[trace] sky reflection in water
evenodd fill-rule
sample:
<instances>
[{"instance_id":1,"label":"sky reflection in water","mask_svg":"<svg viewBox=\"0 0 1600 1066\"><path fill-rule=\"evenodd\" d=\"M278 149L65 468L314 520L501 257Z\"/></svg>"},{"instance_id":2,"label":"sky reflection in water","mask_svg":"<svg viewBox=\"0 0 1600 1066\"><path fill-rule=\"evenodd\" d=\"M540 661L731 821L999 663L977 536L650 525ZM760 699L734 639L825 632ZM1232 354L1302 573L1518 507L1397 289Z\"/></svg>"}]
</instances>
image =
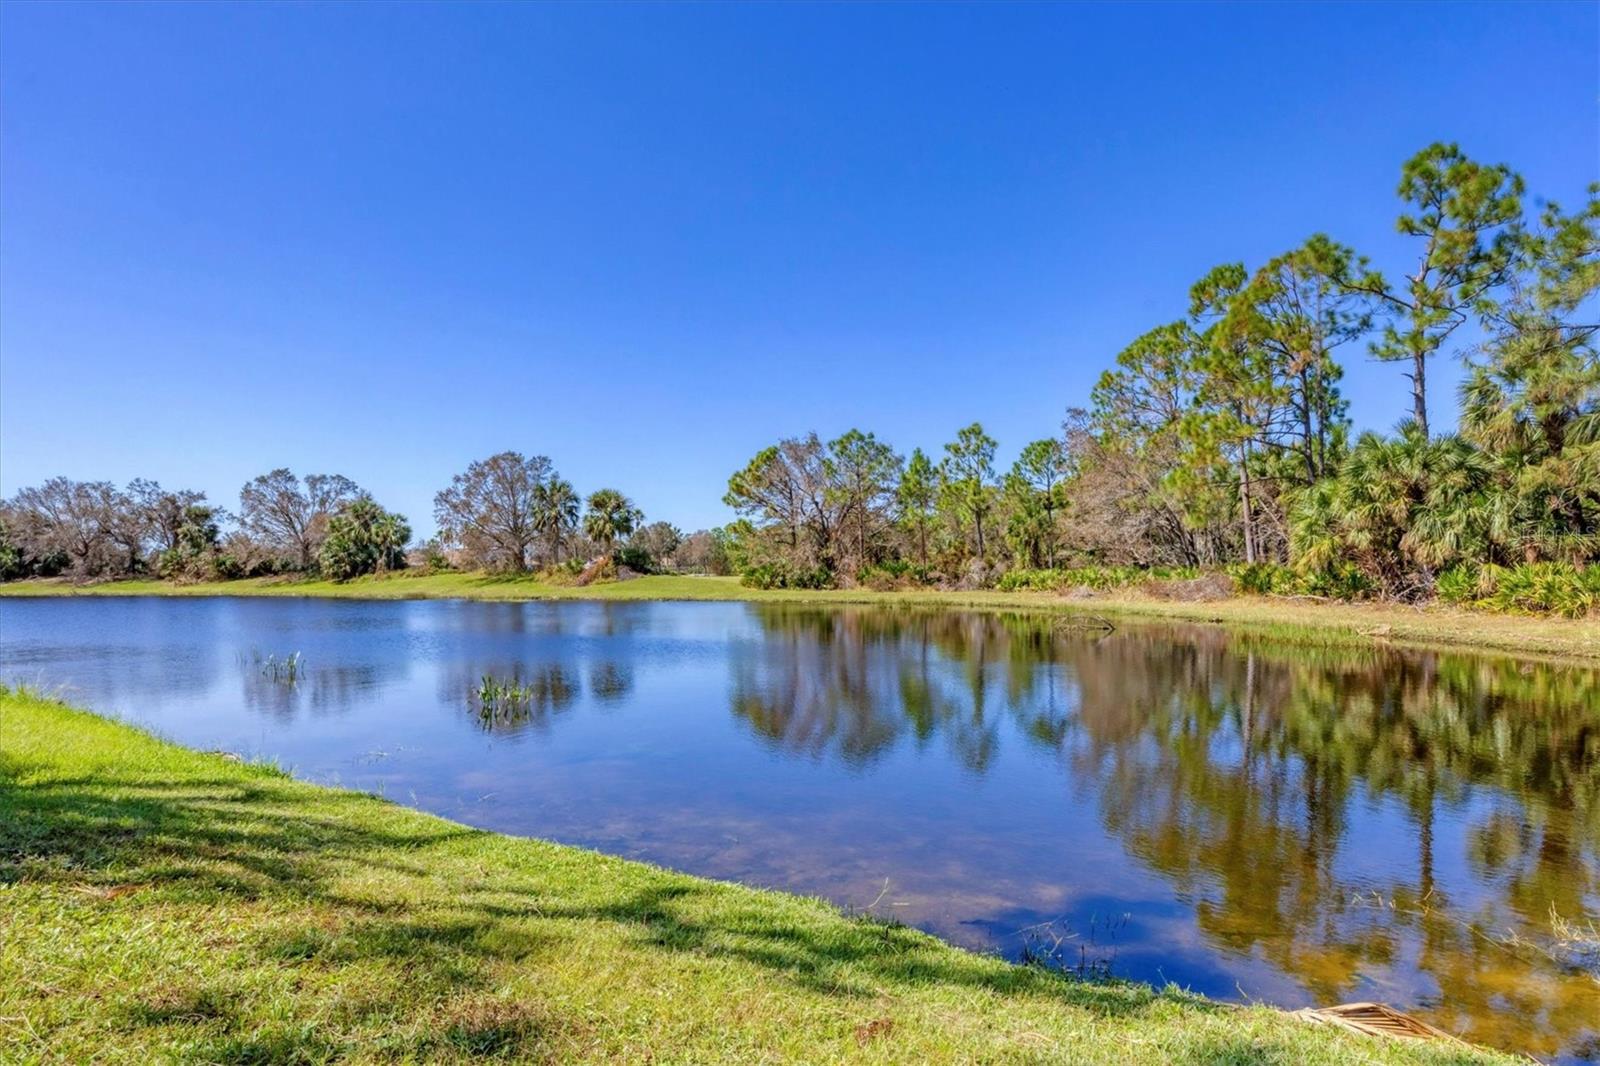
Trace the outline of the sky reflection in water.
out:
<instances>
[{"instance_id":1,"label":"sky reflection in water","mask_svg":"<svg viewBox=\"0 0 1600 1066\"><path fill-rule=\"evenodd\" d=\"M0 600L0 666L6 679L62 687L70 700L147 725L182 743L276 759L304 778L370 790L478 826L581 844L710 876L812 893L929 929L960 944L1018 954L1025 944L1054 949L1061 964L1295 1006L1371 998L1409 1008L1472 1040L1572 1059L1600 1052L1600 982L1569 967L1551 940L1549 914L1595 919L1600 912L1600 673L1424 652L1318 650L1228 635L1211 627L1137 627L1102 635L1032 616L736 604L380 602L221 599ZM486 722L474 694L484 675L528 686L525 704ZM259 659L300 651L305 667L293 685L262 672Z\"/></svg>"}]
</instances>

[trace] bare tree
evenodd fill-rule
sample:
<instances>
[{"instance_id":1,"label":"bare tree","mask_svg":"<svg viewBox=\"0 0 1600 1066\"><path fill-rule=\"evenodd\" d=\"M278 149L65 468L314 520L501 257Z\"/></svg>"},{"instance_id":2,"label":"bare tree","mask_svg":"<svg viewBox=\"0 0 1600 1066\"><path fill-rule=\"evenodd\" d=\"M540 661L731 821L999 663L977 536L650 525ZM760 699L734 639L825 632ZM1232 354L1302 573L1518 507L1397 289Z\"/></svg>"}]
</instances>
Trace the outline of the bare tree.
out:
<instances>
[{"instance_id":1,"label":"bare tree","mask_svg":"<svg viewBox=\"0 0 1600 1066\"><path fill-rule=\"evenodd\" d=\"M797 566L833 565L846 502L836 490L834 473L823 445L814 432L804 437L786 439L758 453L744 469L731 476L724 502L759 525L763 539Z\"/></svg>"},{"instance_id":2,"label":"bare tree","mask_svg":"<svg viewBox=\"0 0 1600 1066\"><path fill-rule=\"evenodd\" d=\"M291 561L298 569L307 570L313 566L330 518L343 506L367 495L354 481L339 475L315 474L306 476L303 483L288 468L280 468L253 479L241 489L239 521L244 530L264 546Z\"/></svg>"},{"instance_id":3,"label":"bare tree","mask_svg":"<svg viewBox=\"0 0 1600 1066\"><path fill-rule=\"evenodd\" d=\"M157 482L150 479L138 478L129 483L126 494L131 507L136 511L157 554L178 548L184 527L192 521L191 508L207 506L205 493L197 490L166 490ZM226 517L219 508L210 508L212 521L221 521Z\"/></svg>"},{"instance_id":4,"label":"bare tree","mask_svg":"<svg viewBox=\"0 0 1600 1066\"><path fill-rule=\"evenodd\" d=\"M528 457L514 451L506 451L471 464L465 472L454 477L450 486L436 494L434 504L436 521L442 543L460 547L474 564L488 568L524 571L530 568L534 548L541 532L540 505L546 486L555 476L550 460L543 456Z\"/></svg>"},{"instance_id":5,"label":"bare tree","mask_svg":"<svg viewBox=\"0 0 1600 1066\"><path fill-rule=\"evenodd\" d=\"M110 482L78 482L57 476L36 487L22 488L8 505L17 530L12 534L32 555L43 557L58 554L65 556L71 572L80 578L115 573L127 565L127 559L118 552L128 531L118 528L119 513L124 505L124 496Z\"/></svg>"}]
</instances>

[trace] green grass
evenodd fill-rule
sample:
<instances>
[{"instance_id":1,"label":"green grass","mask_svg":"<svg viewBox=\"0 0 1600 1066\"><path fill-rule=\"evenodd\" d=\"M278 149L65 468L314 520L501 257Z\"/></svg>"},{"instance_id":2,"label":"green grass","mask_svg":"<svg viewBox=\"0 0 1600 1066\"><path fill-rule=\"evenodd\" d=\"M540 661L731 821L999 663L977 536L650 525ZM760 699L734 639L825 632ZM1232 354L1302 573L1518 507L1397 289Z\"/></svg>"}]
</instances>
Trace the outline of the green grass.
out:
<instances>
[{"instance_id":1,"label":"green grass","mask_svg":"<svg viewBox=\"0 0 1600 1066\"><path fill-rule=\"evenodd\" d=\"M1044 591L834 590L763 590L744 587L733 577L654 576L581 588L551 584L532 577L453 572L424 574L410 572L343 582L273 578L182 585L159 581L120 581L77 586L62 580L30 580L0 584L0 596L38 595L285 596L375 599L465 598L479 600L587 599L592 600L729 600L800 603L843 603L1004 610L1045 610L1128 619L1149 619L1222 624L1244 631L1301 642L1360 646L1378 640L1422 646L1481 649L1580 661L1600 661L1600 619L1570 619L1486 613L1438 604L1423 608L1397 604L1323 602L1291 598L1241 595L1224 601L1191 603L1158 600L1133 590L1110 590L1083 601Z\"/></svg>"},{"instance_id":2,"label":"green grass","mask_svg":"<svg viewBox=\"0 0 1600 1066\"><path fill-rule=\"evenodd\" d=\"M909 929L848 916L820 901L712 882L568 847L476 831L365 795L299 783L272 769L185 750L129 727L18 692L0 690L0 1059L7 1062L638 1061L673 1062L1442 1062L1474 1059L1440 1047L1375 1041L1312 1026L1265 1007L1235 1008L1135 984L1079 982L960 950Z\"/></svg>"}]
</instances>

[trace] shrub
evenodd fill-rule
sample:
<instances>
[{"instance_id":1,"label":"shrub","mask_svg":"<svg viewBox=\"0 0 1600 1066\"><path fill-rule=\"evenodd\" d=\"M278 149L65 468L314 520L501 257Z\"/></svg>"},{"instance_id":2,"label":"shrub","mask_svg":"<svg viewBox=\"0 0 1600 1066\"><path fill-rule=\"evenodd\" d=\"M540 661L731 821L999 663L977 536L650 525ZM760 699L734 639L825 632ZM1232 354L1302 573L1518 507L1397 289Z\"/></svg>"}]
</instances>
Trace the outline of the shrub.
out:
<instances>
[{"instance_id":1,"label":"shrub","mask_svg":"<svg viewBox=\"0 0 1600 1066\"><path fill-rule=\"evenodd\" d=\"M1373 593L1373 584L1358 566L1350 563L1338 563L1327 568L1298 576L1301 588L1306 594L1343 600L1361 599Z\"/></svg>"},{"instance_id":2,"label":"shrub","mask_svg":"<svg viewBox=\"0 0 1600 1066\"><path fill-rule=\"evenodd\" d=\"M860 569L856 575L856 584L879 591L889 591L895 589L934 583L934 573L931 568L902 560L888 560Z\"/></svg>"},{"instance_id":3,"label":"shrub","mask_svg":"<svg viewBox=\"0 0 1600 1066\"><path fill-rule=\"evenodd\" d=\"M1063 587L1065 571L1057 569L1019 569L1009 571L1001 577L997 587L1004 591L1030 590L1035 591L1054 591Z\"/></svg>"},{"instance_id":4,"label":"shrub","mask_svg":"<svg viewBox=\"0 0 1600 1066\"><path fill-rule=\"evenodd\" d=\"M741 583L747 587L762 589L820 589L833 587L833 574L825 567L795 567L785 563L765 563L746 568L741 577Z\"/></svg>"},{"instance_id":5,"label":"shrub","mask_svg":"<svg viewBox=\"0 0 1600 1066\"><path fill-rule=\"evenodd\" d=\"M654 573L656 569L654 558L649 551L642 547L631 545L616 548L613 554L614 561L618 567L626 567L638 573L645 574Z\"/></svg>"},{"instance_id":6,"label":"shrub","mask_svg":"<svg viewBox=\"0 0 1600 1066\"><path fill-rule=\"evenodd\" d=\"M348 504L329 520L328 530L319 552L318 563L323 574L335 581L344 581L358 575L405 567L405 545L411 534L410 528L403 517L384 510L369 498L361 497Z\"/></svg>"},{"instance_id":7,"label":"shrub","mask_svg":"<svg viewBox=\"0 0 1600 1066\"><path fill-rule=\"evenodd\" d=\"M1583 617L1593 612L1600 603L1600 567L1578 568L1566 563L1534 563L1508 568L1498 575L1497 587L1490 593L1482 597L1484 604L1496 610L1536 613L1552 613L1571 618Z\"/></svg>"},{"instance_id":8,"label":"shrub","mask_svg":"<svg viewBox=\"0 0 1600 1066\"><path fill-rule=\"evenodd\" d=\"M1263 595L1291 595L1301 593L1303 584L1293 570L1286 566L1270 562L1255 562L1257 563L1231 564L1224 568L1237 584L1240 591L1248 594Z\"/></svg>"},{"instance_id":9,"label":"shrub","mask_svg":"<svg viewBox=\"0 0 1600 1066\"><path fill-rule=\"evenodd\" d=\"M1468 564L1464 564L1445 570L1438 575L1435 582L1435 590L1438 597L1444 602L1455 605L1468 605L1477 600L1479 595L1478 588L1479 578L1478 567Z\"/></svg>"},{"instance_id":10,"label":"shrub","mask_svg":"<svg viewBox=\"0 0 1600 1066\"><path fill-rule=\"evenodd\" d=\"M1435 588L1440 599L1448 603L1493 611L1559 615L1571 618L1583 617L1600 610L1600 566L1576 567L1566 563L1544 562L1509 567L1487 564L1481 566L1461 565L1442 572L1436 580Z\"/></svg>"}]
</instances>

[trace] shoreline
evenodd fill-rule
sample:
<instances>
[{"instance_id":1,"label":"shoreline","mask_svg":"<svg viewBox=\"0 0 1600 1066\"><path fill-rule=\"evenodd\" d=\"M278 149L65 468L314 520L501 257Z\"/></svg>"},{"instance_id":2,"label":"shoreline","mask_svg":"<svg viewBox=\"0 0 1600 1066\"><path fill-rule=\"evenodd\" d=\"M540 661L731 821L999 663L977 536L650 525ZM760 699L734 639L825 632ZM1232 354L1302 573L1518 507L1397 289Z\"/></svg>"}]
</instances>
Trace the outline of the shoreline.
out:
<instances>
[{"instance_id":1,"label":"shoreline","mask_svg":"<svg viewBox=\"0 0 1600 1066\"><path fill-rule=\"evenodd\" d=\"M660 575L585 587L548 584L529 577L462 573L414 574L403 573L336 583L320 580L258 578L180 585L157 580L127 580L77 586L61 579L36 579L0 584L0 597L135 596L196 597L290 597L371 600L456 599L487 601L714 601L1044 612L1158 623L1220 624L1231 630L1298 642L1372 647L1389 645L1440 650L1529 655L1577 664L1600 664L1600 619L1568 619L1475 611L1438 605L1312 602L1292 598L1240 595L1217 601L1175 602L1121 589L1078 600L1047 592L908 590L881 592L866 589L768 590L746 588L730 577Z\"/></svg>"},{"instance_id":2,"label":"shoreline","mask_svg":"<svg viewBox=\"0 0 1600 1066\"><path fill-rule=\"evenodd\" d=\"M477 830L373 796L295 780L278 769L179 747L131 725L3 688L0 695L0 931L0 1017L25 1057L158 1056L179 1051L206 1059L363 1057L464 1060L488 1053L518 1061L634 1060L654 1054L694 1061L1237 1061L1241 1056L1306 1063L1511 1061L1494 1052L1455 1045L1361 1038L1260 1004L1235 1005L1128 981L1086 981L964 950L913 929L847 913L821 900L704 879L579 848Z\"/></svg>"}]
</instances>

